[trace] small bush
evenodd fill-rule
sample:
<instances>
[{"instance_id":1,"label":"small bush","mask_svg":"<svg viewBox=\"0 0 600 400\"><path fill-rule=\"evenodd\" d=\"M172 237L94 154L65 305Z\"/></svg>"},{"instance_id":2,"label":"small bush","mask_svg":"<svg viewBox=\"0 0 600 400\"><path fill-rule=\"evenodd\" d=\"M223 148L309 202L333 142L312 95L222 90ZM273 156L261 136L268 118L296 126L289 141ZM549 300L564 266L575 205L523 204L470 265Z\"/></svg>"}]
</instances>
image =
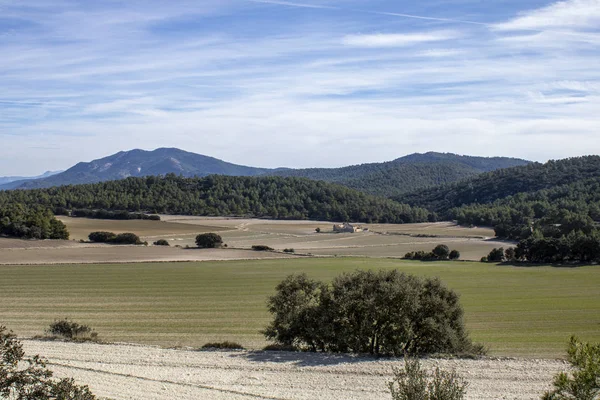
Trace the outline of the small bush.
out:
<instances>
[{"instance_id":1,"label":"small bush","mask_svg":"<svg viewBox=\"0 0 600 400\"><path fill-rule=\"evenodd\" d=\"M495 249L491 250L487 257L488 262L501 262L505 261L505 252L503 248L493 248Z\"/></svg>"},{"instance_id":2,"label":"small bush","mask_svg":"<svg viewBox=\"0 0 600 400\"><path fill-rule=\"evenodd\" d=\"M443 244L440 244L433 249L432 252L436 259L443 260L445 260L449 258L450 250L448 246Z\"/></svg>"},{"instance_id":3,"label":"small bush","mask_svg":"<svg viewBox=\"0 0 600 400\"><path fill-rule=\"evenodd\" d=\"M456 250L452 250L449 254L449 259L452 260L458 260L460 257L460 252Z\"/></svg>"},{"instance_id":4,"label":"small bush","mask_svg":"<svg viewBox=\"0 0 600 400\"><path fill-rule=\"evenodd\" d=\"M93 329L86 325L81 325L68 319L61 319L63 320L58 320L52 323L45 333L55 336L61 337L65 339L80 341L97 340L97 333L93 331Z\"/></svg>"},{"instance_id":5,"label":"small bush","mask_svg":"<svg viewBox=\"0 0 600 400\"><path fill-rule=\"evenodd\" d=\"M223 241L220 235L213 233L203 233L205 234L200 234L196 236L196 241L195 239L196 245L200 248L218 248L223 245Z\"/></svg>"},{"instance_id":6,"label":"small bush","mask_svg":"<svg viewBox=\"0 0 600 400\"><path fill-rule=\"evenodd\" d=\"M295 249L291 248L287 248L283 250L285 253L295 253Z\"/></svg>"},{"instance_id":7,"label":"small bush","mask_svg":"<svg viewBox=\"0 0 600 400\"><path fill-rule=\"evenodd\" d=\"M486 256L482 257L480 260L480 262L485 263L489 262L488 261L488 257Z\"/></svg>"},{"instance_id":8,"label":"small bush","mask_svg":"<svg viewBox=\"0 0 600 400\"><path fill-rule=\"evenodd\" d=\"M170 244L167 240L163 239L161 239L154 242L153 245L158 246L170 246Z\"/></svg>"},{"instance_id":9,"label":"small bush","mask_svg":"<svg viewBox=\"0 0 600 400\"><path fill-rule=\"evenodd\" d=\"M268 246L264 245L253 245L252 248L252 250L257 251L274 251L274 249Z\"/></svg>"},{"instance_id":10,"label":"small bush","mask_svg":"<svg viewBox=\"0 0 600 400\"><path fill-rule=\"evenodd\" d=\"M229 341L223 341L225 342L220 342L208 343L202 346L202 349L216 349L237 350L244 350L244 347L238 343Z\"/></svg>"},{"instance_id":11,"label":"small bush","mask_svg":"<svg viewBox=\"0 0 600 400\"><path fill-rule=\"evenodd\" d=\"M321 231L321 230L318 226L315 230L316 233L320 233Z\"/></svg>"},{"instance_id":12,"label":"small bush","mask_svg":"<svg viewBox=\"0 0 600 400\"><path fill-rule=\"evenodd\" d=\"M460 400L464 399L468 383L457 374L454 370L450 372L444 371L436 368L432 377L428 378L426 371L422 370L418 359L406 359L404 369L394 368L394 380L388 384L393 400Z\"/></svg>"}]
</instances>

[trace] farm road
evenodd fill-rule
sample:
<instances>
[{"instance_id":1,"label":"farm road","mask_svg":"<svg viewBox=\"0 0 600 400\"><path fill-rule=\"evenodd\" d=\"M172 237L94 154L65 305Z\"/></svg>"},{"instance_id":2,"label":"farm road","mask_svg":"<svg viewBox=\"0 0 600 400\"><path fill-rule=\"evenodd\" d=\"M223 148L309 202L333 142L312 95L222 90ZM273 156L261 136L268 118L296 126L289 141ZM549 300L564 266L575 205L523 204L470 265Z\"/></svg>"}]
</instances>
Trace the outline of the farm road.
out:
<instances>
[{"instance_id":1,"label":"farm road","mask_svg":"<svg viewBox=\"0 0 600 400\"><path fill-rule=\"evenodd\" d=\"M147 346L83 344L23 340L27 354L39 354L49 359L50 365L58 377L74 377L80 384L88 384L98 396L114 399L173 399L238 400L256 399L279 400L342 400L390 399L386 383L391 380L392 367L402 365L400 360L362 358L358 357L302 353L230 351L226 352L170 350ZM548 389L555 373L568 368L564 361L554 360L485 359L481 360L426 360L423 365L429 369L438 366L445 369L455 369L470 382L467 399L539 399L544 390Z\"/></svg>"}]
</instances>

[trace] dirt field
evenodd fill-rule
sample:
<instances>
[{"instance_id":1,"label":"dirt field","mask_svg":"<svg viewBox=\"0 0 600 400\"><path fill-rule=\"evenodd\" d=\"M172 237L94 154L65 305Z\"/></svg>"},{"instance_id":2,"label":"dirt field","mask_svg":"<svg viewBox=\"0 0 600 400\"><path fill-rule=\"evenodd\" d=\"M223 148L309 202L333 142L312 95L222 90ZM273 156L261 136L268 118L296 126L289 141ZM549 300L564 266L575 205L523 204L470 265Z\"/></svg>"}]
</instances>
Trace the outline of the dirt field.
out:
<instances>
[{"instance_id":1,"label":"dirt field","mask_svg":"<svg viewBox=\"0 0 600 400\"><path fill-rule=\"evenodd\" d=\"M253 245L266 245L280 251L291 248L299 254L320 256L403 257L407 252L420 250L429 251L438 244L446 244L452 249L458 249L463 260L478 260L495 247L506 247L512 244L491 240L494 232L487 228L465 228L447 222L441 223L407 224L403 225L389 224L363 225L369 228L368 232L338 234L332 232L332 223L315 221L295 221L177 216L161 216L162 221L136 220L125 221L59 217L67 226L71 235L71 241L37 241L0 238L0 265L17 264L100 263L123 262L179 261L254 259L285 257L281 254L248 252ZM142 240L151 243L159 239L167 239L172 248L156 247L109 246L78 242L86 239L92 231L131 232L138 234ZM195 251L175 248L195 247L195 235L206 232L218 232L231 249L227 251ZM317 227L321 229L321 233L314 232Z\"/></svg>"},{"instance_id":2,"label":"dirt field","mask_svg":"<svg viewBox=\"0 0 600 400\"><path fill-rule=\"evenodd\" d=\"M392 367L402 366L402 360L379 360L349 356L275 352L226 352L170 350L144 346L118 345L77 344L25 340L24 344L27 354L39 354L49 359L51 368L58 377L74 377L80 384L88 384L97 395L117 400L126 399L233 400L258 399L281 400L387 400L392 399L386 387L391 378ZM544 391L549 389L554 374L568 369L566 363L556 360L485 359L481 360L426 360L422 363L429 370L438 366L444 369L456 369L469 383L467 399L475 400L520 399L539 399Z\"/></svg>"}]
</instances>

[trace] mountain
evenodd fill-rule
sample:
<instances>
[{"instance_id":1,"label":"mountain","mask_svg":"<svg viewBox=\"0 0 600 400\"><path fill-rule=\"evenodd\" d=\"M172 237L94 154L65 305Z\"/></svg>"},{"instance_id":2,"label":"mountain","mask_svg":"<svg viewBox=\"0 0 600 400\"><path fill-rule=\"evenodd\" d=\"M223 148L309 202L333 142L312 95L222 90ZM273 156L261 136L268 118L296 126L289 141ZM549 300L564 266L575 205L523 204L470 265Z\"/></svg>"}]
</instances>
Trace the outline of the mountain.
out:
<instances>
[{"instance_id":1,"label":"mountain","mask_svg":"<svg viewBox=\"0 0 600 400\"><path fill-rule=\"evenodd\" d=\"M339 184L373 195L388 197L402 194L411 190L453 182L485 172L517 165L527 165L528 161L518 159L497 157L493 158L464 156L431 152L423 154L413 154L388 162L357 165L340 168L289 169L282 168L276 169L258 168L236 165L210 157L172 148L161 148L153 151L133 150L119 153L100 159L89 162L82 162L62 173L41 179L13 182L7 185L1 185L0 189L22 189L43 188L73 184L93 183L120 179L173 173L187 177L212 175L245 176L266 176L299 177Z\"/></svg>"},{"instance_id":2,"label":"mountain","mask_svg":"<svg viewBox=\"0 0 600 400\"><path fill-rule=\"evenodd\" d=\"M92 183L123 179L129 177L139 177L155 175L165 175L171 173L188 177L197 176L201 177L213 174L235 176L254 176L264 174L268 169L250 167L233 164L214 158L189 152L174 148L160 148L153 151L146 151L137 149L129 151L123 151L110 156L89 162L82 162L59 174L46 178L22 182L13 188L23 189L44 188L66 185ZM12 188L1 186L0 189L10 189Z\"/></svg>"},{"instance_id":3,"label":"mountain","mask_svg":"<svg viewBox=\"0 0 600 400\"><path fill-rule=\"evenodd\" d=\"M0 186L4 185L8 186L12 183L14 187L18 187L20 185L25 181L46 178L60 173L64 171L47 171L41 175L36 176L32 177L14 176L10 177L0 177Z\"/></svg>"},{"instance_id":4,"label":"mountain","mask_svg":"<svg viewBox=\"0 0 600 400\"><path fill-rule=\"evenodd\" d=\"M424 154L416 153L388 162L357 165L339 168L290 169L274 171L272 175L291 177L302 177L336 183L374 195L390 197L414 190L458 181L489 171L517 166L528 165L529 161L514 158L496 157L491 158L467 156L445 153L428 152Z\"/></svg>"}]
</instances>

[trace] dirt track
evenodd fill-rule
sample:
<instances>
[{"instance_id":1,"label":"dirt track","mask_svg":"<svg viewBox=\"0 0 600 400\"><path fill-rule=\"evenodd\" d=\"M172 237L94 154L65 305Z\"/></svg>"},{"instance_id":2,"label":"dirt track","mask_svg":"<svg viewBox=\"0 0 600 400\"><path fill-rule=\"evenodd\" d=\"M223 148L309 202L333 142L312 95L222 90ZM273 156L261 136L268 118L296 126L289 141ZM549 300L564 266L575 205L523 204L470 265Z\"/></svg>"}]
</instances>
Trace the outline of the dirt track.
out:
<instances>
[{"instance_id":1,"label":"dirt track","mask_svg":"<svg viewBox=\"0 0 600 400\"><path fill-rule=\"evenodd\" d=\"M26 354L39 354L48 358L51 367L59 377L72 376L80 383L89 385L98 396L114 399L172 399L235 400L239 399L306 400L322 399L327 400L390 399L386 384L391 378L392 367L402 365L400 360L378 360L357 357L315 354L274 352L201 352L178 350L168 350L144 346L124 345L75 344L24 340ZM428 369L437 365L445 369L454 368L470 382L467 399L539 399L544 390L548 389L554 374L568 367L562 360L512 360L487 359L483 360L427 360L423 363Z\"/></svg>"}]
</instances>

